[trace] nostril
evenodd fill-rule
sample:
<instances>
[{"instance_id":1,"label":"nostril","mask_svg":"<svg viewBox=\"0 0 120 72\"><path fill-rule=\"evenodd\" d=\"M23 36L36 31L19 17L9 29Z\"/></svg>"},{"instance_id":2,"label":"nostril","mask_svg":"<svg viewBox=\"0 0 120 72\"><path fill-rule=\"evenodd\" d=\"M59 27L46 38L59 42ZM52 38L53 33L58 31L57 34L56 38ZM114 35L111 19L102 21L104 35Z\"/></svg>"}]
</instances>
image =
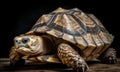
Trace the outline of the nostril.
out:
<instances>
[{"instance_id":1,"label":"nostril","mask_svg":"<svg viewBox=\"0 0 120 72\"><path fill-rule=\"evenodd\" d=\"M23 37L22 42L25 43L29 42L29 38L24 38Z\"/></svg>"}]
</instances>

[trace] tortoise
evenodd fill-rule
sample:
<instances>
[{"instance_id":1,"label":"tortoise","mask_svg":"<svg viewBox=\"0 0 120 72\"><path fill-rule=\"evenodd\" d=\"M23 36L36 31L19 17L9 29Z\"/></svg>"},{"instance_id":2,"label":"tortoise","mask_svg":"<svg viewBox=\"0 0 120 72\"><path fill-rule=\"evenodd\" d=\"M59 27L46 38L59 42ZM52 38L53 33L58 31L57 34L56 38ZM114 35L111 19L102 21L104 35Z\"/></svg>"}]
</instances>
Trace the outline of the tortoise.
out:
<instances>
[{"instance_id":1,"label":"tortoise","mask_svg":"<svg viewBox=\"0 0 120 72\"><path fill-rule=\"evenodd\" d=\"M10 50L9 58L10 60L10 65L15 66L19 65L23 65L25 62L25 60L29 60L34 62L49 63L60 63L64 64L69 67L78 72L84 72L88 70L89 70L89 68L87 64L88 61L91 61L95 59L99 59L101 62L108 63L115 63L117 62L116 51L114 48L110 48L111 43L113 42L114 36L108 32L104 26L98 18L97 18L92 14L86 13L81 10L77 8L69 9L65 9L60 7L60 8L57 9L53 11L48 14L44 14L40 17L29 31L24 34L19 35L14 38L14 45Z\"/></svg>"}]
</instances>

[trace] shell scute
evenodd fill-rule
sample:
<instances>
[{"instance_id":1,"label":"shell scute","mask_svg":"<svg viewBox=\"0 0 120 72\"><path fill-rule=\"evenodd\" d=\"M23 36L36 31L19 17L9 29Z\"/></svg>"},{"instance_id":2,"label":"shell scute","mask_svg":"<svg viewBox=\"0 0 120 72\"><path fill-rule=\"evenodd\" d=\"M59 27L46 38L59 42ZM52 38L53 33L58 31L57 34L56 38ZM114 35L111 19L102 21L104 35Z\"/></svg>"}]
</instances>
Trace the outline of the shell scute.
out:
<instances>
[{"instance_id":1,"label":"shell scute","mask_svg":"<svg viewBox=\"0 0 120 72\"><path fill-rule=\"evenodd\" d=\"M40 17L36 23L30 31L40 33L45 33L53 36L57 38L60 38L71 43L75 44L83 53L84 58L88 60L92 59L93 58L97 57L104 51L109 47L112 42L114 38L114 36L107 31L104 26L93 14L89 14L85 13L77 8L69 9L70 10L66 9L59 8L54 11L48 14L44 14L44 15Z\"/></svg>"}]
</instances>

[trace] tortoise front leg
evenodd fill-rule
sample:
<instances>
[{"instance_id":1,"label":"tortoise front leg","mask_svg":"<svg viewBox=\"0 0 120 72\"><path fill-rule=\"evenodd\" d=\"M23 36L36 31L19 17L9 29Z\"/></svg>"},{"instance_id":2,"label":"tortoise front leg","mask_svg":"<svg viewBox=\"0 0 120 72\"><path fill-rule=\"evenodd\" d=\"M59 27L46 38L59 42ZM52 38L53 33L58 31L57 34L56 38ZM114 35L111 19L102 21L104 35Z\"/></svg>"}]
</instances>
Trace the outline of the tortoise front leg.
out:
<instances>
[{"instance_id":1,"label":"tortoise front leg","mask_svg":"<svg viewBox=\"0 0 120 72\"><path fill-rule=\"evenodd\" d=\"M113 64L117 63L116 50L112 48L110 48L104 52L99 58L101 61L101 62L106 63Z\"/></svg>"},{"instance_id":2,"label":"tortoise front leg","mask_svg":"<svg viewBox=\"0 0 120 72\"><path fill-rule=\"evenodd\" d=\"M72 67L75 71L80 72L84 72L88 70L89 69L88 66L82 57L69 45L64 43L63 43L59 45L58 48L58 52L57 53L63 64L65 64L69 67Z\"/></svg>"},{"instance_id":3,"label":"tortoise front leg","mask_svg":"<svg viewBox=\"0 0 120 72\"><path fill-rule=\"evenodd\" d=\"M10 51L9 57L10 61L10 65L13 66L19 66L24 65L25 61L26 60L21 59L22 55L17 52L16 53L16 48L13 46Z\"/></svg>"}]
</instances>

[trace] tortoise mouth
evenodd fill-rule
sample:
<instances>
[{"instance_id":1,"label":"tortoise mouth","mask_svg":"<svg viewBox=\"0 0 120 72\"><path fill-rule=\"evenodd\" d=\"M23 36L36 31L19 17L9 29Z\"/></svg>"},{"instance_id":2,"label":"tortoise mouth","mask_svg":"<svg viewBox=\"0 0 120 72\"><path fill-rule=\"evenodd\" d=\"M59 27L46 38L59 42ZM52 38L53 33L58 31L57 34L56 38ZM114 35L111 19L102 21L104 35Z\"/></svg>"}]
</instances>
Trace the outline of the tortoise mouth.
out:
<instances>
[{"instance_id":1,"label":"tortoise mouth","mask_svg":"<svg viewBox=\"0 0 120 72\"><path fill-rule=\"evenodd\" d=\"M29 46L23 45L18 45L20 46L16 47L18 49L25 48L30 49Z\"/></svg>"},{"instance_id":2,"label":"tortoise mouth","mask_svg":"<svg viewBox=\"0 0 120 72\"><path fill-rule=\"evenodd\" d=\"M27 55L32 56L40 54L40 52L36 50L31 49L27 47L22 46L16 49L17 52L22 54L23 55Z\"/></svg>"}]
</instances>

